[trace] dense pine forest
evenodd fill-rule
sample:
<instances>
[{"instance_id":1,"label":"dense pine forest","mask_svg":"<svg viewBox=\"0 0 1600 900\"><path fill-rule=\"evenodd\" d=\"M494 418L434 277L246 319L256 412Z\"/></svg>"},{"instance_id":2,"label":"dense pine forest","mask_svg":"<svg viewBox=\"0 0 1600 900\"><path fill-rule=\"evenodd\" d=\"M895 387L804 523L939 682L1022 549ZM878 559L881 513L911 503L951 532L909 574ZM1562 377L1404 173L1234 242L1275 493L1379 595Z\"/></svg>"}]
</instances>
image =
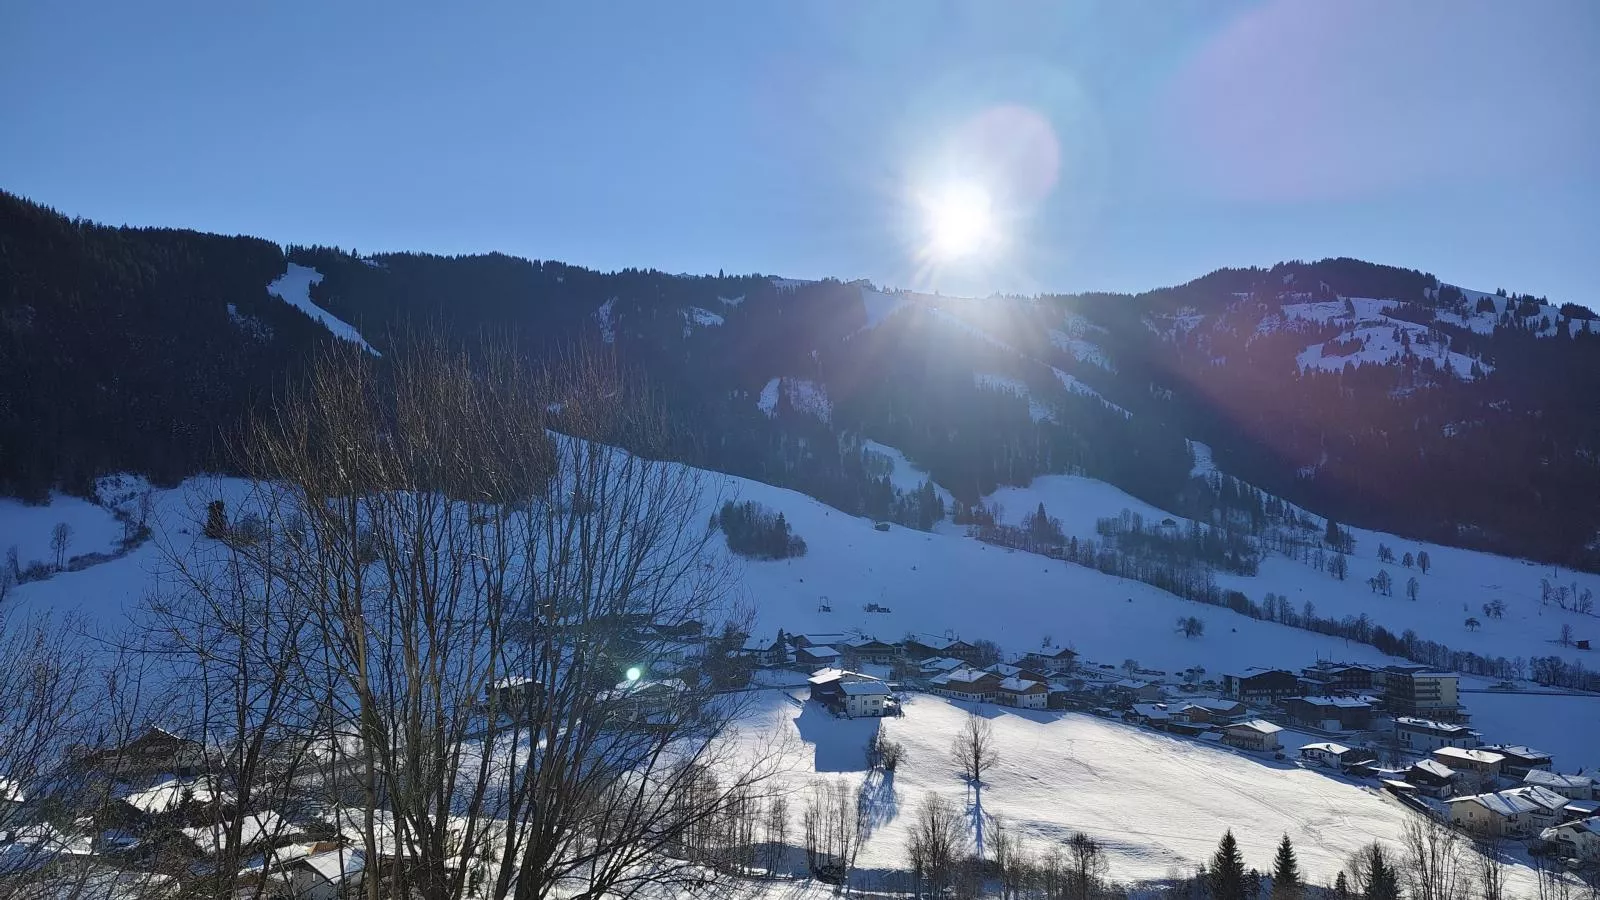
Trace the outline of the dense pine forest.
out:
<instances>
[{"instance_id":1,"label":"dense pine forest","mask_svg":"<svg viewBox=\"0 0 1600 900\"><path fill-rule=\"evenodd\" d=\"M381 353L410 329L438 330L463 343L509 338L536 357L582 344L606 348L659 393L677 427L660 455L806 492L846 512L920 528L969 511L995 488L1053 472L1089 475L1192 518L1235 526L1277 498L1354 525L1592 569L1600 566L1600 426L1600 335L1588 309L1509 294L1473 296L1420 272L1343 259L1218 271L1185 285L1134 295L1075 295L967 300L877 291L864 283L787 281L758 275L679 276L641 269L602 273L564 264L495 255L364 254L170 229L108 227L66 217L18 196L0 193L0 491L40 502L52 489L85 494L97 474L133 470L167 485L198 471L233 471L229 437L305 364L330 331L266 289L292 262L318 271L311 300L355 328ZM1289 318L1285 304L1350 304L1349 297L1391 300L1383 321L1405 347L1396 361L1326 370L1298 365L1296 356L1319 342L1326 357L1358 353L1367 339L1334 322ZM956 501L949 509L933 487L898 485L875 441L905 453ZM1189 440L1208 444L1218 467L1244 482L1195 479Z\"/></svg>"}]
</instances>

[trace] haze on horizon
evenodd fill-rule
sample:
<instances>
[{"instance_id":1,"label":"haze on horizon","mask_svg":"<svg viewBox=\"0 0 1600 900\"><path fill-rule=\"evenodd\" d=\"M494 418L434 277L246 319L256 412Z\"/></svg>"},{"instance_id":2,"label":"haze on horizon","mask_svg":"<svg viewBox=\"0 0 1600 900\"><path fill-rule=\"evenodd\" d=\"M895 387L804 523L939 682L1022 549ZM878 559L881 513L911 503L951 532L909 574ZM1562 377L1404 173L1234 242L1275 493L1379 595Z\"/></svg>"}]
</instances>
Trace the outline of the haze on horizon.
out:
<instances>
[{"instance_id":1,"label":"haze on horizon","mask_svg":"<svg viewBox=\"0 0 1600 900\"><path fill-rule=\"evenodd\" d=\"M446 12L431 4L15 4L0 15L1 186L73 214L118 224L169 225L379 251L504 252L595 267L869 278L881 284L965 293L1151 289L1225 266L1342 255L1432 271L1449 281L1488 291L1500 286L1597 307L1600 231L1600 4L1571 0L1521 5L1433 0L1414 3L1197 2L1004 4L625 4L495 4Z\"/></svg>"}]
</instances>

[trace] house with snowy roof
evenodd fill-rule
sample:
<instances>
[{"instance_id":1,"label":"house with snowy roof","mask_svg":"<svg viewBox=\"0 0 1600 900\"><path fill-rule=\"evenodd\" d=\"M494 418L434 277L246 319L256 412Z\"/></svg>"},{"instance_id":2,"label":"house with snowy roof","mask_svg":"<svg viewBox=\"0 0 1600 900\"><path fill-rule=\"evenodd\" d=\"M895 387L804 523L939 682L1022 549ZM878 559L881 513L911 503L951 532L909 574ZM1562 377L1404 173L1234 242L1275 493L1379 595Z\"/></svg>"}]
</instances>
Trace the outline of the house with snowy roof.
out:
<instances>
[{"instance_id":1,"label":"house with snowy roof","mask_svg":"<svg viewBox=\"0 0 1600 900\"><path fill-rule=\"evenodd\" d=\"M1500 775L1504 758L1500 753L1479 749L1466 749L1455 747L1442 747L1433 751L1432 757L1465 776L1475 776L1482 784L1492 784Z\"/></svg>"},{"instance_id":2,"label":"house with snowy roof","mask_svg":"<svg viewBox=\"0 0 1600 900\"><path fill-rule=\"evenodd\" d=\"M1003 679L996 674L966 667L962 667L936 676L929 681L929 689L933 693L963 702L993 702L996 698L999 684Z\"/></svg>"},{"instance_id":3,"label":"house with snowy roof","mask_svg":"<svg viewBox=\"0 0 1600 900\"><path fill-rule=\"evenodd\" d=\"M1347 765L1366 761L1372 758L1370 752L1357 748L1353 748L1334 742L1314 742L1300 746L1299 755L1301 759L1330 769L1341 770Z\"/></svg>"},{"instance_id":4,"label":"house with snowy roof","mask_svg":"<svg viewBox=\"0 0 1600 900\"><path fill-rule=\"evenodd\" d=\"M996 700L999 704L1026 709L1045 709L1048 705L1049 688L1046 683L1018 676L1012 676L1001 681L996 687Z\"/></svg>"},{"instance_id":5,"label":"house with snowy roof","mask_svg":"<svg viewBox=\"0 0 1600 900\"><path fill-rule=\"evenodd\" d=\"M749 659L762 666L780 666L786 661L788 650L788 643L780 629L776 637L770 639L752 636L747 638L739 651L740 656Z\"/></svg>"},{"instance_id":6,"label":"house with snowy roof","mask_svg":"<svg viewBox=\"0 0 1600 900\"><path fill-rule=\"evenodd\" d=\"M1478 747L1479 733L1465 726L1452 723L1445 723L1417 717L1399 716L1394 721L1394 730L1397 743L1408 750L1424 753L1444 747L1453 747L1468 749Z\"/></svg>"},{"instance_id":7,"label":"house with snowy roof","mask_svg":"<svg viewBox=\"0 0 1600 900\"><path fill-rule=\"evenodd\" d=\"M1283 730L1279 725L1258 719L1226 725L1222 730L1224 743L1237 748L1257 752L1266 752L1277 751L1280 747L1279 733Z\"/></svg>"},{"instance_id":8,"label":"house with snowy roof","mask_svg":"<svg viewBox=\"0 0 1600 900\"><path fill-rule=\"evenodd\" d=\"M994 663L985 669L1004 678L1019 678L1046 684L1049 678L1043 673L1038 671L1007 663Z\"/></svg>"},{"instance_id":9,"label":"house with snowy roof","mask_svg":"<svg viewBox=\"0 0 1600 900\"><path fill-rule=\"evenodd\" d=\"M1522 779L1524 784L1540 786L1573 800L1594 800L1596 787L1593 777L1587 775L1554 773L1546 770L1534 769L1526 772Z\"/></svg>"},{"instance_id":10,"label":"house with snowy roof","mask_svg":"<svg viewBox=\"0 0 1600 900\"><path fill-rule=\"evenodd\" d=\"M1028 653L1024 661L1030 667L1047 671L1056 671L1071 672L1075 667L1078 654L1075 650L1068 648L1054 648L1035 651Z\"/></svg>"},{"instance_id":11,"label":"house with snowy roof","mask_svg":"<svg viewBox=\"0 0 1600 900\"><path fill-rule=\"evenodd\" d=\"M1562 824L1542 831L1539 835L1543 841L1554 846L1557 854L1564 858L1593 863L1600 862L1600 815Z\"/></svg>"},{"instance_id":12,"label":"house with snowy roof","mask_svg":"<svg viewBox=\"0 0 1600 900\"><path fill-rule=\"evenodd\" d=\"M1448 797L1453 791L1458 776L1456 772L1442 763L1432 759L1424 759L1414 764L1405 771L1404 781L1411 785L1420 793L1437 798Z\"/></svg>"},{"instance_id":13,"label":"house with snowy roof","mask_svg":"<svg viewBox=\"0 0 1600 900\"><path fill-rule=\"evenodd\" d=\"M842 659L839 651L828 645L814 644L808 644L794 649L795 665L802 669L809 670L819 667L835 665Z\"/></svg>"},{"instance_id":14,"label":"house with snowy roof","mask_svg":"<svg viewBox=\"0 0 1600 900\"><path fill-rule=\"evenodd\" d=\"M1502 772L1507 778L1520 779L1533 770L1550 771L1554 761L1550 754L1522 745L1486 745L1481 748L1501 754L1504 758L1502 765Z\"/></svg>"},{"instance_id":15,"label":"house with snowy roof","mask_svg":"<svg viewBox=\"0 0 1600 900\"><path fill-rule=\"evenodd\" d=\"M1295 723L1327 731L1356 731L1370 729L1372 708L1366 701L1351 697L1304 696L1287 698L1282 701L1284 710Z\"/></svg>"},{"instance_id":16,"label":"house with snowy roof","mask_svg":"<svg viewBox=\"0 0 1600 900\"><path fill-rule=\"evenodd\" d=\"M808 678L811 699L824 705L836 714L851 718L884 716L892 692L886 683L869 675L836 668L818 670Z\"/></svg>"},{"instance_id":17,"label":"house with snowy roof","mask_svg":"<svg viewBox=\"0 0 1600 900\"><path fill-rule=\"evenodd\" d=\"M1524 797L1506 792L1465 795L1447 800L1450 823L1476 835L1490 837L1525 837L1533 832L1534 813L1540 808L1534 802Z\"/></svg>"},{"instance_id":18,"label":"house with snowy roof","mask_svg":"<svg viewBox=\"0 0 1600 900\"><path fill-rule=\"evenodd\" d=\"M836 646L843 653L846 660L850 665L890 665L900 658L902 651L899 646L873 638L860 638Z\"/></svg>"},{"instance_id":19,"label":"house with snowy roof","mask_svg":"<svg viewBox=\"0 0 1600 900\"><path fill-rule=\"evenodd\" d=\"M1223 690L1227 697L1247 703L1273 703L1296 694L1300 688L1295 674L1286 670L1251 667L1238 672L1223 674Z\"/></svg>"},{"instance_id":20,"label":"house with snowy roof","mask_svg":"<svg viewBox=\"0 0 1600 900\"><path fill-rule=\"evenodd\" d=\"M269 877L283 892L296 900L337 900L361 883L366 861L364 852L350 847L337 847L332 849L303 856L285 862Z\"/></svg>"}]
</instances>

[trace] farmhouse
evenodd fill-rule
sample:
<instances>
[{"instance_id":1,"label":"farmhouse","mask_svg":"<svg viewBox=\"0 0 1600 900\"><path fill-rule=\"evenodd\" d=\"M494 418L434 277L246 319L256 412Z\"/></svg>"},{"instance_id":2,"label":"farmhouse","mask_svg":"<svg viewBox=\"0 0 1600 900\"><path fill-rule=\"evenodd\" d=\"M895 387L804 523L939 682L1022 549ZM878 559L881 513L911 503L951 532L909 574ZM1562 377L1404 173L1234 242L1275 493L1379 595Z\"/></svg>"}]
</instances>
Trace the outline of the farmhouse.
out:
<instances>
[{"instance_id":1,"label":"farmhouse","mask_svg":"<svg viewBox=\"0 0 1600 900\"><path fill-rule=\"evenodd\" d=\"M1464 749L1456 747L1442 747L1432 751L1433 758L1465 776L1475 776L1481 783L1489 784L1500 776L1504 757L1497 753L1479 749Z\"/></svg>"},{"instance_id":2,"label":"farmhouse","mask_svg":"<svg viewBox=\"0 0 1600 900\"><path fill-rule=\"evenodd\" d=\"M1164 694L1160 686L1152 683L1134 679L1123 679L1111 683L1106 686L1105 691L1108 695L1121 698L1126 701L1155 702L1161 700Z\"/></svg>"},{"instance_id":3,"label":"farmhouse","mask_svg":"<svg viewBox=\"0 0 1600 900\"><path fill-rule=\"evenodd\" d=\"M886 683L870 676L837 668L826 668L813 673L808 679L811 699L821 704L836 714L852 718L881 716L886 713L891 691Z\"/></svg>"},{"instance_id":4,"label":"farmhouse","mask_svg":"<svg viewBox=\"0 0 1600 900\"><path fill-rule=\"evenodd\" d=\"M1523 837L1533 832L1534 813L1539 810L1538 805L1526 798L1507 792L1469 795L1448 800L1450 823L1480 836L1499 837Z\"/></svg>"},{"instance_id":5,"label":"farmhouse","mask_svg":"<svg viewBox=\"0 0 1600 900\"><path fill-rule=\"evenodd\" d=\"M1554 773L1544 770L1534 769L1526 772L1523 777L1523 784L1542 787L1573 800L1592 800L1595 795L1595 782L1590 776Z\"/></svg>"},{"instance_id":6,"label":"farmhouse","mask_svg":"<svg viewBox=\"0 0 1600 900\"><path fill-rule=\"evenodd\" d=\"M1226 696L1247 703L1273 703L1281 699L1295 695L1298 691L1298 684L1294 674L1286 670L1276 669L1249 668L1237 673L1224 674L1223 687Z\"/></svg>"},{"instance_id":7,"label":"farmhouse","mask_svg":"<svg viewBox=\"0 0 1600 900\"><path fill-rule=\"evenodd\" d=\"M1047 671L1069 672L1076 666L1077 652L1069 648L1058 648L1053 650L1042 650L1030 652L1025 658L1025 662L1030 666Z\"/></svg>"},{"instance_id":8,"label":"farmhouse","mask_svg":"<svg viewBox=\"0 0 1600 900\"><path fill-rule=\"evenodd\" d=\"M910 637L904 644L905 653L912 659L919 660L940 656L956 658L970 664L977 655L977 647L959 639L931 638L924 640Z\"/></svg>"},{"instance_id":9,"label":"farmhouse","mask_svg":"<svg viewBox=\"0 0 1600 900\"><path fill-rule=\"evenodd\" d=\"M486 689L485 703L500 714L518 718L530 716L536 713L543 697L543 684L532 676L516 675L503 677L495 681Z\"/></svg>"},{"instance_id":10,"label":"farmhouse","mask_svg":"<svg viewBox=\"0 0 1600 900\"><path fill-rule=\"evenodd\" d=\"M1283 700L1283 708L1295 723L1327 731L1342 731L1365 730L1371 725L1371 705L1357 698L1317 696L1313 697L1293 697Z\"/></svg>"},{"instance_id":11,"label":"farmhouse","mask_svg":"<svg viewBox=\"0 0 1600 900\"><path fill-rule=\"evenodd\" d=\"M821 667L834 665L840 661L841 654L831 646L816 644L809 644L798 647L794 652L795 664L802 669L809 670Z\"/></svg>"},{"instance_id":12,"label":"farmhouse","mask_svg":"<svg viewBox=\"0 0 1600 900\"><path fill-rule=\"evenodd\" d=\"M1406 772L1404 780L1420 793L1437 798L1443 798L1452 794L1457 775L1453 770L1436 760L1426 759L1413 764Z\"/></svg>"},{"instance_id":13,"label":"farmhouse","mask_svg":"<svg viewBox=\"0 0 1600 900\"><path fill-rule=\"evenodd\" d=\"M888 665L893 663L901 656L901 649L895 645L872 638L864 638L848 642L842 646L845 659L853 665L873 664L878 665Z\"/></svg>"},{"instance_id":14,"label":"farmhouse","mask_svg":"<svg viewBox=\"0 0 1600 900\"><path fill-rule=\"evenodd\" d=\"M1552 757L1548 754L1529 747L1517 745L1490 745L1482 748L1501 754L1505 758L1502 768L1505 775L1512 778L1521 778L1533 770L1549 771L1553 763Z\"/></svg>"},{"instance_id":15,"label":"farmhouse","mask_svg":"<svg viewBox=\"0 0 1600 900\"><path fill-rule=\"evenodd\" d=\"M783 664L787 659L788 646L781 629L776 638L770 639L751 637L746 639L739 652L739 656L750 659L763 666L777 666Z\"/></svg>"},{"instance_id":16,"label":"farmhouse","mask_svg":"<svg viewBox=\"0 0 1600 900\"><path fill-rule=\"evenodd\" d=\"M1313 666L1304 668L1301 673L1300 680L1303 686L1318 689L1310 692L1322 694L1335 693L1357 693L1370 690L1373 686L1374 668L1366 665L1320 662Z\"/></svg>"},{"instance_id":17,"label":"farmhouse","mask_svg":"<svg viewBox=\"0 0 1600 900\"><path fill-rule=\"evenodd\" d=\"M1283 729L1279 726L1259 719L1228 725L1223 730L1223 742L1238 748L1257 752L1276 751L1280 748L1279 733Z\"/></svg>"},{"instance_id":18,"label":"farmhouse","mask_svg":"<svg viewBox=\"0 0 1600 900\"><path fill-rule=\"evenodd\" d=\"M996 691L996 701L1002 705L1028 709L1045 709L1048 705L1049 688L1045 683L1016 676L1003 679L998 685Z\"/></svg>"},{"instance_id":19,"label":"farmhouse","mask_svg":"<svg viewBox=\"0 0 1600 900\"><path fill-rule=\"evenodd\" d=\"M119 747L87 752L78 758L79 765L121 778L162 774L191 777L205 768L205 748L200 742L180 737L158 727L150 726L141 736Z\"/></svg>"},{"instance_id":20,"label":"farmhouse","mask_svg":"<svg viewBox=\"0 0 1600 900\"><path fill-rule=\"evenodd\" d=\"M1016 678L1043 683L1047 683L1048 679L1044 673L1010 664L1002 663L996 663L987 667L986 671L999 675L1003 678Z\"/></svg>"},{"instance_id":21,"label":"farmhouse","mask_svg":"<svg viewBox=\"0 0 1600 900\"><path fill-rule=\"evenodd\" d=\"M921 672L925 675L931 676L949 672L964 667L964 663L960 660L949 657L934 657L923 661L920 665Z\"/></svg>"},{"instance_id":22,"label":"farmhouse","mask_svg":"<svg viewBox=\"0 0 1600 900\"><path fill-rule=\"evenodd\" d=\"M1544 830L1540 835L1541 839L1555 846L1558 854L1563 857L1588 862L1600 862L1600 815L1568 823Z\"/></svg>"},{"instance_id":23,"label":"farmhouse","mask_svg":"<svg viewBox=\"0 0 1600 900\"><path fill-rule=\"evenodd\" d=\"M933 677L929 683L929 688L933 693L963 702L991 702L995 700L998 688L1002 680L999 676L989 672L964 667Z\"/></svg>"},{"instance_id":24,"label":"farmhouse","mask_svg":"<svg viewBox=\"0 0 1600 900\"><path fill-rule=\"evenodd\" d=\"M1164 727L1169 724L1171 716L1165 704L1153 703L1135 703L1124 715L1124 720L1132 723L1149 725L1153 727Z\"/></svg>"},{"instance_id":25,"label":"farmhouse","mask_svg":"<svg viewBox=\"0 0 1600 900\"><path fill-rule=\"evenodd\" d=\"M1395 737L1400 746L1416 752L1427 752L1445 747L1468 749L1478 747L1479 734L1464 726L1414 717L1401 716L1395 719Z\"/></svg>"},{"instance_id":26,"label":"farmhouse","mask_svg":"<svg viewBox=\"0 0 1600 900\"><path fill-rule=\"evenodd\" d=\"M1312 762L1330 769L1342 770L1346 765L1365 761L1371 758L1370 754L1363 750L1332 742L1316 742L1301 746L1299 752L1300 758L1305 761Z\"/></svg>"},{"instance_id":27,"label":"farmhouse","mask_svg":"<svg viewBox=\"0 0 1600 900\"><path fill-rule=\"evenodd\" d=\"M284 892L295 900L333 900L346 895L349 889L359 885L365 868L365 855L361 850L337 847L287 861L271 876L271 880L281 885Z\"/></svg>"}]
</instances>

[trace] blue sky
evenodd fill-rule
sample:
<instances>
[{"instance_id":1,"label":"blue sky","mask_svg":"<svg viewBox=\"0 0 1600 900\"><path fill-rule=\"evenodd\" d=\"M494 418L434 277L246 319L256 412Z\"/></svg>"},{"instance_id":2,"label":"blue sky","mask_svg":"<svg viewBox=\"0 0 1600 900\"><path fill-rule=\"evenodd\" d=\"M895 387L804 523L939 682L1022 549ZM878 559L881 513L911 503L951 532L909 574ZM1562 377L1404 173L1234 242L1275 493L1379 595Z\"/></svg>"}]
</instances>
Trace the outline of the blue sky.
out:
<instances>
[{"instance_id":1,"label":"blue sky","mask_svg":"<svg viewBox=\"0 0 1600 900\"><path fill-rule=\"evenodd\" d=\"M1519 290L1600 306L1600 4L1584 0L1505 3L1468 0L1034 3L841 2L503 3L23 3L0 11L0 185L71 213L116 223L177 225L363 250L502 251L593 266L846 277L953 292L1133 290L1180 282L1220 266L1345 255L1429 270L1470 288ZM994 202L996 241L963 259L928 259L925 199L953 183L981 183Z\"/></svg>"}]
</instances>

